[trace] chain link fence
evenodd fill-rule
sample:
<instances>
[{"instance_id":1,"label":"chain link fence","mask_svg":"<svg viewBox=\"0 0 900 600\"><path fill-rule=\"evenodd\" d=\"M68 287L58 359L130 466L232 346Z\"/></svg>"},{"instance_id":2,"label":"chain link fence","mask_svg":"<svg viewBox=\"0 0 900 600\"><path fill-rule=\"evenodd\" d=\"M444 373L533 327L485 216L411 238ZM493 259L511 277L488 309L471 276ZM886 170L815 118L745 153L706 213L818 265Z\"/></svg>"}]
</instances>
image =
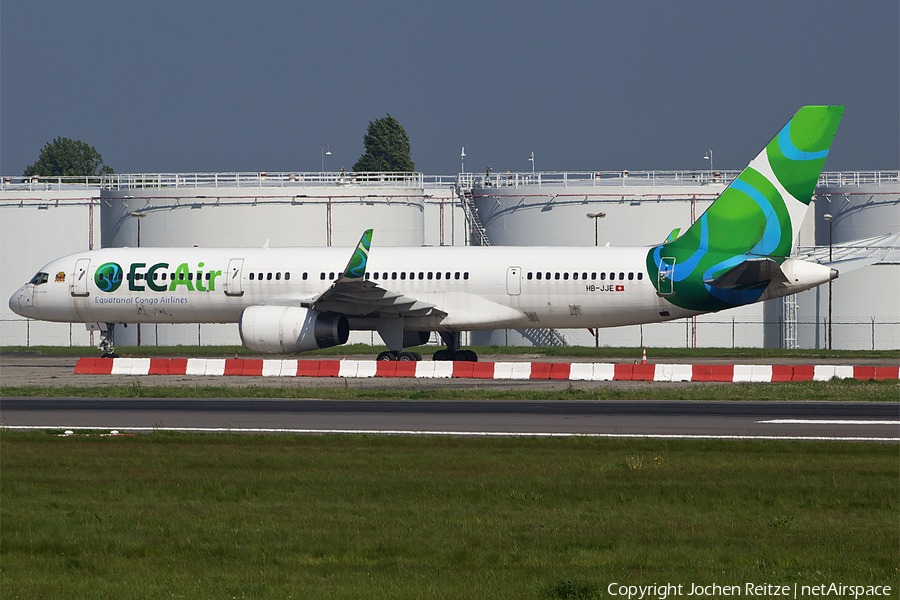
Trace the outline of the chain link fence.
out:
<instances>
[{"instance_id":1,"label":"chain link fence","mask_svg":"<svg viewBox=\"0 0 900 600\"><path fill-rule=\"evenodd\" d=\"M727 319L693 321L689 319L641 325L600 329L598 339L600 346L712 347L731 348L737 347L780 348L791 347L784 341L784 322L733 318ZM54 323L25 319L1 319L0 324L0 346L95 346L100 340L99 332L88 332L82 324ZM236 324L142 324L140 328L142 346L208 346L241 345ZM887 350L900 348L900 321L884 318L870 318L832 321L833 349L852 350ZM796 324L797 348L827 348L829 331L827 319L814 320L799 320ZM595 346L595 336L586 329L559 330L571 346ZM120 346L136 346L138 326L131 323L128 327L116 326L116 344ZM370 332L352 332L350 342L380 344L380 338ZM531 345L512 330L503 338L506 344Z\"/></svg>"}]
</instances>

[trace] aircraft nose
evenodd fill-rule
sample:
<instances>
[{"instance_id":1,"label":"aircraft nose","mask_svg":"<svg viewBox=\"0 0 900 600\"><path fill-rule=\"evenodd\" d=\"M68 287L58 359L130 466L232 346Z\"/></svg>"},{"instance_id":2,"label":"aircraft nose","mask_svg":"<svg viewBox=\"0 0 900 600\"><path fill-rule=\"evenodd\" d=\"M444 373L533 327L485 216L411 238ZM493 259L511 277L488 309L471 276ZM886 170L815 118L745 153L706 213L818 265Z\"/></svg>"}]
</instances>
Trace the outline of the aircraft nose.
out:
<instances>
[{"instance_id":1,"label":"aircraft nose","mask_svg":"<svg viewBox=\"0 0 900 600\"><path fill-rule=\"evenodd\" d=\"M25 310L32 307L30 302L25 302L26 294L26 286L21 286L10 298L8 304L11 311L20 316L28 317Z\"/></svg>"}]
</instances>

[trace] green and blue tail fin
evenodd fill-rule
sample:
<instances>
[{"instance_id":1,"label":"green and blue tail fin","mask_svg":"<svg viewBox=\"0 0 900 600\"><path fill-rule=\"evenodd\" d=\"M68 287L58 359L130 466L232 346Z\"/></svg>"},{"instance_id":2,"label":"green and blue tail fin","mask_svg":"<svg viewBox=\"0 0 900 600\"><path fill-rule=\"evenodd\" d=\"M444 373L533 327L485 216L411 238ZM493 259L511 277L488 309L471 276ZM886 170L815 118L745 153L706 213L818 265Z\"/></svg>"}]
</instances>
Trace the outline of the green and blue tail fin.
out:
<instances>
[{"instance_id":1,"label":"green and blue tail fin","mask_svg":"<svg viewBox=\"0 0 900 600\"><path fill-rule=\"evenodd\" d=\"M674 304L691 310L712 311L755 302L761 297L769 280L752 278L764 278L787 258L797 243L799 230L844 111L844 106L804 106L792 118L690 228L679 236L651 249L647 257L647 266L658 293ZM724 279L729 281L744 280L744 285L723 287L715 283ZM741 270L744 263L754 265L743 273L732 272L730 277L722 277L729 271ZM768 268L758 268L761 261L771 262Z\"/></svg>"}]
</instances>

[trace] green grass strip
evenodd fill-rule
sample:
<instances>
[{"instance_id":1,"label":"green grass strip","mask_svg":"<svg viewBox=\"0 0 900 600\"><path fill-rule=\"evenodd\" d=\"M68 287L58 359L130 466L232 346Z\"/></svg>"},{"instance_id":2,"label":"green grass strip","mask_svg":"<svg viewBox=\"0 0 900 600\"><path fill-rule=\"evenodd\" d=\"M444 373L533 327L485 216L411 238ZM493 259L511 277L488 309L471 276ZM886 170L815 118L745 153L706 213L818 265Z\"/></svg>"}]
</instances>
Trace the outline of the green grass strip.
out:
<instances>
[{"instance_id":1,"label":"green grass strip","mask_svg":"<svg viewBox=\"0 0 900 600\"><path fill-rule=\"evenodd\" d=\"M755 384L681 384L669 385L649 383L638 388L616 388L612 385L598 389L583 389L575 382L560 382L560 389L549 390L519 389L498 390L478 388L477 380L468 380L477 389L450 387L435 389L428 387L401 389L388 387L391 380L385 381L385 387L353 387L354 380L346 380L346 387L309 387L307 380L297 379L278 387L255 386L235 387L201 385L179 386L157 386L143 385L140 379L135 377L130 384L86 387L71 386L47 387L0 387L0 396L90 397L143 398L306 398L329 399L429 399L442 400L465 399L510 400L722 400L757 401L900 401L900 388L897 380L867 381L847 379L822 382L802 382Z\"/></svg>"},{"instance_id":2,"label":"green grass strip","mask_svg":"<svg viewBox=\"0 0 900 600\"><path fill-rule=\"evenodd\" d=\"M253 598L257 599L420 598L607 598L607 586L664 584L695 585L796 584L891 585L897 599L897 557L900 553L900 458L895 445L801 442L752 442L556 439L492 439L338 436L193 435L161 433L129 437L57 436L42 432L4 432L0 440L1 587L5 598Z\"/></svg>"}]
</instances>

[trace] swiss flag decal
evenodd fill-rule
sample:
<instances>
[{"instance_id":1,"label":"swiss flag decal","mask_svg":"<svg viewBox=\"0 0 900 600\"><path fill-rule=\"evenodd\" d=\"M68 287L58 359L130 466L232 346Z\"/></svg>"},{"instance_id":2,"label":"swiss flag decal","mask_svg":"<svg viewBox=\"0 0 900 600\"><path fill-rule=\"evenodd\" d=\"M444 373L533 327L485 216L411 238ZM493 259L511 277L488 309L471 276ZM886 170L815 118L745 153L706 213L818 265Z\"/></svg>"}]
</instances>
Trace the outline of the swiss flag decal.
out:
<instances>
[{"instance_id":1,"label":"swiss flag decal","mask_svg":"<svg viewBox=\"0 0 900 600\"><path fill-rule=\"evenodd\" d=\"M615 291L617 292L621 292L625 291L625 289L624 285L616 285L615 287Z\"/></svg>"}]
</instances>

